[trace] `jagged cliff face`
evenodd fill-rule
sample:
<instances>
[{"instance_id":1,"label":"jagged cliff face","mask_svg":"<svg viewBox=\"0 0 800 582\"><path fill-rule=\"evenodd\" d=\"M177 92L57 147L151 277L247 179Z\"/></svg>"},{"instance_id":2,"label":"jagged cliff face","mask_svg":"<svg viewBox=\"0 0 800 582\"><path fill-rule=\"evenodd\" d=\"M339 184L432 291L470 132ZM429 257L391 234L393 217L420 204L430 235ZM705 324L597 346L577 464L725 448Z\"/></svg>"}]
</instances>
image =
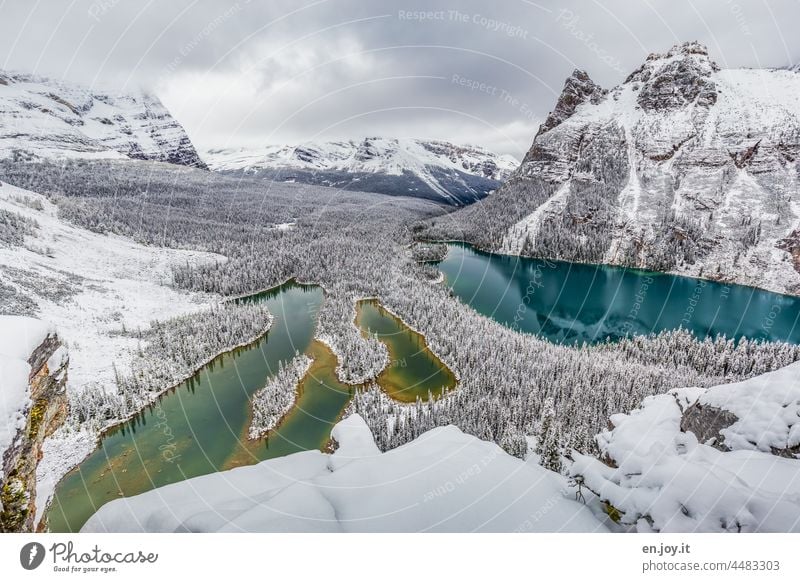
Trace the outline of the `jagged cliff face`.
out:
<instances>
[{"instance_id":1,"label":"jagged cliff face","mask_svg":"<svg viewBox=\"0 0 800 582\"><path fill-rule=\"evenodd\" d=\"M205 168L185 131L155 96L140 92L126 94L105 92L59 81L28 75L0 72L0 157L24 160L34 158L127 158L158 161Z\"/></svg>"},{"instance_id":2,"label":"jagged cliff face","mask_svg":"<svg viewBox=\"0 0 800 582\"><path fill-rule=\"evenodd\" d=\"M36 468L42 456L42 445L46 437L53 433L63 422L66 416L67 404L66 390L67 370L69 362L66 351L56 334L52 333L35 349L26 362L30 365L29 385L30 407L26 410L24 426L20 428L12 445L2 455L0 470L0 532L27 532L36 530Z\"/></svg>"},{"instance_id":3,"label":"jagged cliff face","mask_svg":"<svg viewBox=\"0 0 800 582\"><path fill-rule=\"evenodd\" d=\"M738 282L790 293L800 293L800 169L800 75L790 70L720 70L700 43L685 43L664 54L654 54L622 84L606 93L578 70L567 81L556 108L541 127L524 162L503 188L476 207L452 218L464 237L493 251L634 266Z\"/></svg>"}]
</instances>

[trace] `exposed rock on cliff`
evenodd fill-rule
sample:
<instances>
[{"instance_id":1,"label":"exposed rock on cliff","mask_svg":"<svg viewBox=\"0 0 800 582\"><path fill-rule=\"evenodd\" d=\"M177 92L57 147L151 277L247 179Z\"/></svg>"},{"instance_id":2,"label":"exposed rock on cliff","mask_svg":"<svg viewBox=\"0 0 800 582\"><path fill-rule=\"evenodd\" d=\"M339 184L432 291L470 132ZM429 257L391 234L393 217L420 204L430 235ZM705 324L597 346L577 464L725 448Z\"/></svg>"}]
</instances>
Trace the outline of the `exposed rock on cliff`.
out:
<instances>
[{"instance_id":1,"label":"exposed rock on cliff","mask_svg":"<svg viewBox=\"0 0 800 582\"><path fill-rule=\"evenodd\" d=\"M471 208L457 212L427 231L430 238L460 238L496 252L646 268L751 285L786 293L800 293L800 263L796 232L800 231L800 77L792 70L719 69L699 43L684 43L663 54L652 54L624 83L604 93L582 72L570 76L554 110L541 127L523 164L498 191Z\"/></svg>"},{"instance_id":2,"label":"exposed rock on cliff","mask_svg":"<svg viewBox=\"0 0 800 582\"><path fill-rule=\"evenodd\" d=\"M3 372L7 372L13 364L16 370L26 372L22 377L3 376L0 380L5 404L12 404L12 398L7 398L11 392L20 392L16 407L8 418L1 419L11 438L1 453L0 480L0 531L7 532L34 531L36 509L36 467L42 455L42 443L65 419L67 402L65 389L68 361L67 353L53 329L39 321L28 318L0 317L0 334L7 336L0 339L0 359L4 360ZM30 351L25 360L18 357L22 351ZM24 382L22 386L11 385L19 381Z\"/></svg>"}]
</instances>

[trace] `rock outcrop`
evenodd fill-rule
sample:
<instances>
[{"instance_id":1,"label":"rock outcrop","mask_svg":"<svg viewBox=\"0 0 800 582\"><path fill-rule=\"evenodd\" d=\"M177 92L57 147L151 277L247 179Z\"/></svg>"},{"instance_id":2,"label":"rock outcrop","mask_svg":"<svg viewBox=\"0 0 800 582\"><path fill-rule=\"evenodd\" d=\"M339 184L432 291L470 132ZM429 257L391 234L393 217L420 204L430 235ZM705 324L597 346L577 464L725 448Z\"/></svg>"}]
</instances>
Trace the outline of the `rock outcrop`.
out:
<instances>
[{"instance_id":1,"label":"rock outcrop","mask_svg":"<svg viewBox=\"0 0 800 582\"><path fill-rule=\"evenodd\" d=\"M42 455L42 445L45 439L63 423L67 411L66 383L68 360L67 353L56 334L51 333L34 349L27 361L30 367L29 384L30 404L25 412L26 419L24 427L20 428L12 444L3 454L0 478L0 532L27 532L35 530L36 498L36 468Z\"/></svg>"}]
</instances>

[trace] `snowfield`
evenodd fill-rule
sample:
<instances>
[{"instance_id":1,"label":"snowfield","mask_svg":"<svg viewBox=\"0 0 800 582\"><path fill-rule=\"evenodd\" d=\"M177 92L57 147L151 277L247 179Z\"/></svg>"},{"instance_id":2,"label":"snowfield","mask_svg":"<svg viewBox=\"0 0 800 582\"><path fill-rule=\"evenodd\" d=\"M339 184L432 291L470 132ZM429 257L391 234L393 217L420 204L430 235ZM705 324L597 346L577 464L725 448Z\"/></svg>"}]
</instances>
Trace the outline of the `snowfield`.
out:
<instances>
[{"instance_id":1,"label":"snowfield","mask_svg":"<svg viewBox=\"0 0 800 582\"><path fill-rule=\"evenodd\" d=\"M612 428L597 436L602 459L574 452L567 472L573 481L539 466L535 454L522 462L491 443L466 435L454 426L436 428L401 447L381 453L363 419L357 413L338 423L331 434L339 446L333 454L309 451L179 483L104 505L86 524L82 532L285 532L545 531L734 532L800 532L800 466L798 440L800 421L800 362L746 381L709 388L684 388L647 398L636 411L611 417ZM719 434L702 442L684 423L699 407L712 415L699 426L705 431L713 425ZM618 519L613 524L603 511Z\"/></svg>"},{"instance_id":2,"label":"snowfield","mask_svg":"<svg viewBox=\"0 0 800 582\"><path fill-rule=\"evenodd\" d=\"M181 482L129 498L115 500L102 507L85 525L82 532L410 532L607 531L603 521L577 500L562 476L505 454L497 445L468 436L453 426L434 429L403 446L381 454L362 418L354 414L336 425L333 435L340 447L332 454L310 451Z\"/></svg>"},{"instance_id":3,"label":"snowfield","mask_svg":"<svg viewBox=\"0 0 800 582\"><path fill-rule=\"evenodd\" d=\"M131 351L136 348L136 340L118 335L123 326L129 329L149 326L150 322L187 314L206 308L218 298L207 294L179 292L170 287L172 266L225 261L224 257L208 253L144 246L119 236L98 234L75 227L60 220L55 206L41 195L0 182L0 208L30 218L38 223L35 236L28 237L25 247L0 248L0 283L33 300L38 311L37 316L55 325L71 356L68 390L101 389L114 390L113 362L123 369ZM31 208L35 204L41 205L42 210Z\"/></svg>"},{"instance_id":4,"label":"snowfield","mask_svg":"<svg viewBox=\"0 0 800 582\"><path fill-rule=\"evenodd\" d=\"M43 343L47 336L55 331L52 325L33 318L0 315L0 462L5 452L13 443L18 431L26 426L26 413L30 406L29 378L31 370L28 360L34 350Z\"/></svg>"},{"instance_id":5,"label":"snowfield","mask_svg":"<svg viewBox=\"0 0 800 582\"><path fill-rule=\"evenodd\" d=\"M796 364L743 382L704 389L686 388L647 398L639 410L611 417L612 428L599 435L598 442L605 462L586 455L576 455L569 472L621 513L621 523L641 531L682 532L800 532L800 461L797 457L800 431L800 364ZM726 418L728 412L736 417L732 423L722 422L719 436L700 443L695 433L681 430L682 421L691 413L691 405L711 408L710 420Z\"/></svg>"}]
</instances>

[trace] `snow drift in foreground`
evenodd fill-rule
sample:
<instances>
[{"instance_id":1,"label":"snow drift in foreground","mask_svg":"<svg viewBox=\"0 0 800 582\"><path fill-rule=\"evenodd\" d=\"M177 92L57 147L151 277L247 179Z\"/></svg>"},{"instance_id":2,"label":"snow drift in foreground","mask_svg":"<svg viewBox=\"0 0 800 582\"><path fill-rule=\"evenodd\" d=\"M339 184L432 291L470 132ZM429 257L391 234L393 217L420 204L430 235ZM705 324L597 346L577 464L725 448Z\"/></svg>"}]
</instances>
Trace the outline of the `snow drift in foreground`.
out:
<instances>
[{"instance_id":1,"label":"snow drift in foreground","mask_svg":"<svg viewBox=\"0 0 800 582\"><path fill-rule=\"evenodd\" d=\"M0 462L2 461L4 453L13 442L19 430L25 427L26 421L25 411L30 407L29 378L31 370L28 360L34 350L43 343L49 334L55 331L53 326L40 320L28 317L6 316L0 315Z\"/></svg>"},{"instance_id":2,"label":"snow drift in foreground","mask_svg":"<svg viewBox=\"0 0 800 582\"><path fill-rule=\"evenodd\" d=\"M640 409L611 417L612 428L597 437L604 461L578 454L569 472L621 513L620 522L641 531L686 532L742 531L749 532L800 532L800 370L800 362L779 370L738 383L705 389L687 388L647 398Z\"/></svg>"},{"instance_id":3,"label":"snow drift in foreground","mask_svg":"<svg viewBox=\"0 0 800 582\"><path fill-rule=\"evenodd\" d=\"M308 451L166 486L131 498L115 500L102 507L84 526L83 532L299 532L534 531L607 531L605 526L585 505L573 500L562 476L505 454L497 445L468 436L452 426L433 429L406 445L381 454L361 416L353 415L339 423L331 434L340 446L334 454Z\"/></svg>"}]
</instances>

